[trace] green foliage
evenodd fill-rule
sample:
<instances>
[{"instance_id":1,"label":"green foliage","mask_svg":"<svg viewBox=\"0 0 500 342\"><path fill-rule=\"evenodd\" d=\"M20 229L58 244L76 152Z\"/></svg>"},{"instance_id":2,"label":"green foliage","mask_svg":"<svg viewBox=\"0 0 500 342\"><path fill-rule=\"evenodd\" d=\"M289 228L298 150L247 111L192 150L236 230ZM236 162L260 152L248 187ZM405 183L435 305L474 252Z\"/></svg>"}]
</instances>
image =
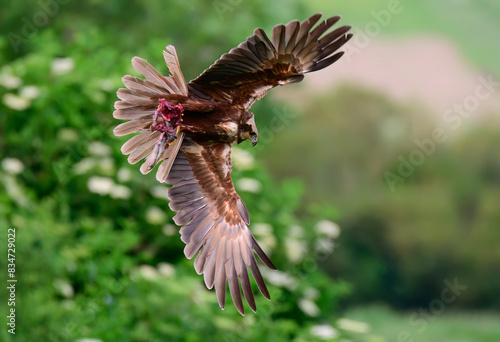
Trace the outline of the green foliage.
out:
<instances>
[{"instance_id":1,"label":"green foliage","mask_svg":"<svg viewBox=\"0 0 500 342\"><path fill-rule=\"evenodd\" d=\"M185 260L183 245L171 220L172 212L167 208L166 187L155 180L154 175L141 176L138 165L130 166L119 150L126 138L113 137L112 128L119 123L111 118L116 89L122 86L120 80L124 74L135 74L130 65L130 56L145 56L155 65L162 66L161 50L167 43L177 46L188 75L203 70L200 64L207 63L250 33L260 12L258 0L250 6L241 2L240 25L228 14L224 21L216 15L199 20L199 11L209 10L205 4L193 10L187 2L172 2L168 11L161 8L165 2L155 1L143 5L130 1L125 12L118 3L98 2L61 5L60 12L50 25L42 28L14 54L4 36L2 43L2 77L20 80L22 84L0 87L0 97L5 105L0 116L0 146L3 167L0 171L1 254L6 256L6 229L16 227L17 325L16 336L0 331L1 341L73 341L84 338L95 338L104 341L236 341L270 340L277 341L312 341L316 339L311 328L320 323L335 324L338 299L349 291L345 283L333 281L317 266L321 256L316 246L322 242L333 244L333 239L314 229L322 214L298 218L295 214L301 203L303 185L298 181L275 182L244 146L237 150L247 161L239 166L236 159L234 177L237 188L246 180L259 185L257 189L240 191L252 217L252 228L281 271L265 273L273 301L269 302L255 291L258 311L255 315L248 308L245 318L238 315L228 295L225 312L219 309L214 291L208 291L193 267L193 260ZM37 11L26 6L2 15L10 24ZM130 9L143 13L145 20L131 24L137 17ZM269 23L274 15L265 14L261 23ZM6 26L7 31L19 33L13 26ZM261 109L271 112L269 101ZM2 290L0 302L7 302ZM289 6L289 12L299 7ZM5 271L3 258L0 267Z\"/></svg>"},{"instance_id":2,"label":"green foliage","mask_svg":"<svg viewBox=\"0 0 500 342\"><path fill-rule=\"evenodd\" d=\"M345 318L353 320L367 322L371 327L368 333L362 336L362 338L354 337L356 341L364 342L375 341L383 342L396 341L439 341L447 339L450 340L464 340L464 336L469 336L469 340L485 342L496 342L500 333L500 328L498 322L500 315L496 312L467 312L455 311L448 308L440 314L431 317L427 316L416 324L415 316L419 312L416 310L412 311L396 312L384 306L378 305L370 305L372 306L356 307L352 308L345 313Z\"/></svg>"},{"instance_id":3,"label":"green foliage","mask_svg":"<svg viewBox=\"0 0 500 342\"><path fill-rule=\"evenodd\" d=\"M413 141L428 139L440 124L422 115L422 109L417 105L394 105L383 96L367 90L344 87L336 95L310 100L309 110L317 115L300 117L283 132L266 151L265 161L273 173L287 177L302 175L308 185L305 196L308 201L334 204L342 215L338 221L344 230L334 257L322 263L328 273L338 275L353 285L352 295L347 299L347 303L385 302L400 308L425 306L441 293L443 280L457 278L470 287L453 306L467 308L500 308L500 303L495 293L500 284L497 270L499 261L498 247L500 218L498 209L500 162L497 151L500 144L498 132L498 115L483 113L483 120L454 132L449 132L446 141L435 146L435 151L429 154L421 164L414 166L412 173L391 187L384 175L387 171L399 175L400 158L407 158L418 147ZM297 141L297 131L305 138Z\"/></svg>"}]
</instances>

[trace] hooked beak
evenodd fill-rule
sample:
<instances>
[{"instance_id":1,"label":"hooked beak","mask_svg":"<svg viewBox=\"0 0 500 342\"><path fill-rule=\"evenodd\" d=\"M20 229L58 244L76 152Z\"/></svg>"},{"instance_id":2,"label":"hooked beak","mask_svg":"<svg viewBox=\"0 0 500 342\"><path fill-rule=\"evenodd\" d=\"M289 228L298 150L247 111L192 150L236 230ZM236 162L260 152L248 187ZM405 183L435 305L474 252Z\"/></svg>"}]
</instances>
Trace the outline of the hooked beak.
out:
<instances>
[{"instance_id":1,"label":"hooked beak","mask_svg":"<svg viewBox=\"0 0 500 342\"><path fill-rule=\"evenodd\" d=\"M253 146L255 147L257 145L258 141L258 136L256 134L252 134L250 135L250 139L251 141Z\"/></svg>"}]
</instances>

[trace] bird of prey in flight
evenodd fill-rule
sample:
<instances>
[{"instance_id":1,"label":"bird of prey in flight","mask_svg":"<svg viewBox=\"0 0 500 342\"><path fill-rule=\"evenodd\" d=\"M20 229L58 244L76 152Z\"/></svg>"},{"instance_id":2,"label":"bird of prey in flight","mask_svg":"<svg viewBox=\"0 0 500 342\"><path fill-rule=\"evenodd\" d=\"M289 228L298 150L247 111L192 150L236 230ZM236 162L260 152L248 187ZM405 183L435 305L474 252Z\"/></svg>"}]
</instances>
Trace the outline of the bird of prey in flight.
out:
<instances>
[{"instance_id":1,"label":"bird of prey in flight","mask_svg":"<svg viewBox=\"0 0 500 342\"><path fill-rule=\"evenodd\" d=\"M253 103L264 96L271 88L301 81L306 73L323 69L338 60L344 53L338 51L351 37L349 25L330 30L339 20L339 15L320 21L321 14L316 14L301 22L297 20L275 26L269 38L260 27L245 41L225 54L196 78L186 83L181 71L175 48L168 45L163 54L171 76L164 76L142 58L133 57L132 66L143 78L126 75L122 79L126 88L119 89L117 95L120 100L115 103L114 118L127 121L113 129L116 136L137 133L120 148L132 165L146 158L140 169L144 175L160 164L156 173L157 181L174 185L167 190L170 209L178 212L173 219L180 228L181 240L186 244L184 252L189 260L197 254L194 264L196 272L203 275L206 286L210 289L214 287L220 308L224 309L227 283L233 301L240 314L244 315L243 295L252 311L257 311L249 277L249 268L261 293L269 300L270 296L256 262L255 253L271 270L276 268L260 247L249 229L249 214L231 180L231 145L249 139L254 146L258 143L258 133L253 113L248 112Z\"/></svg>"}]
</instances>

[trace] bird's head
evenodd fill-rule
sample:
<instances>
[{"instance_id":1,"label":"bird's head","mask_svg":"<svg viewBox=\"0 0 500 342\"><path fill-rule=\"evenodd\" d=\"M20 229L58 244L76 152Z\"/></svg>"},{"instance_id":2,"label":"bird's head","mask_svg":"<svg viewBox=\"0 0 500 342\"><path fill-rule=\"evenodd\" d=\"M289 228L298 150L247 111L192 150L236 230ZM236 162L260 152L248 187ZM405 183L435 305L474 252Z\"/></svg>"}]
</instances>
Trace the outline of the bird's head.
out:
<instances>
[{"instance_id":1,"label":"bird's head","mask_svg":"<svg viewBox=\"0 0 500 342\"><path fill-rule=\"evenodd\" d=\"M249 113L247 112L242 121L240 125L238 140L238 143L240 143L244 140L248 139L251 140L253 146L257 145L258 139L258 131L255 122L253 113Z\"/></svg>"}]
</instances>

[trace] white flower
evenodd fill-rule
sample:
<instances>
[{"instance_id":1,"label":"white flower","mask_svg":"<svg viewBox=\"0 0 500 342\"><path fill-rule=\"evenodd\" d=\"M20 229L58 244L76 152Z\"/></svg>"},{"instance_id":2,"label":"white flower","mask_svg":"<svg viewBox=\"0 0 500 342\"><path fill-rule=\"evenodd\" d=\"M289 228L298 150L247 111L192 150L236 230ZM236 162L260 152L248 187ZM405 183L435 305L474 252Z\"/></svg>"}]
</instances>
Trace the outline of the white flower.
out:
<instances>
[{"instance_id":1,"label":"white flower","mask_svg":"<svg viewBox=\"0 0 500 342\"><path fill-rule=\"evenodd\" d=\"M99 84L98 82L100 88L105 91L110 91L115 89L115 85L113 81L109 79L103 79L99 80Z\"/></svg>"},{"instance_id":2,"label":"white flower","mask_svg":"<svg viewBox=\"0 0 500 342\"><path fill-rule=\"evenodd\" d=\"M173 276L175 273L175 267L171 264L163 262L162 262L157 265L158 271L162 276L167 277Z\"/></svg>"},{"instance_id":3,"label":"white flower","mask_svg":"<svg viewBox=\"0 0 500 342\"><path fill-rule=\"evenodd\" d=\"M98 194L102 196L109 194L114 185L114 183L112 179L107 177L93 176L88 180L87 185L88 188L90 192Z\"/></svg>"},{"instance_id":4,"label":"white flower","mask_svg":"<svg viewBox=\"0 0 500 342\"><path fill-rule=\"evenodd\" d=\"M70 283L65 280L61 279L55 279L53 282L54 287L56 288L61 295L67 298L72 297L74 296L74 292L73 288Z\"/></svg>"},{"instance_id":5,"label":"white flower","mask_svg":"<svg viewBox=\"0 0 500 342\"><path fill-rule=\"evenodd\" d=\"M166 197L168 187L161 185L157 185L153 187L150 190L151 195L156 198L165 199Z\"/></svg>"},{"instance_id":6,"label":"white flower","mask_svg":"<svg viewBox=\"0 0 500 342\"><path fill-rule=\"evenodd\" d=\"M242 317L242 322L245 327L254 327L256 323L257 320L256 320L255 316L249 315L247 315Z\"/></svg>"},{"instance_id":7,"label":"white flower","mask_svg":"<svg viewBox=\"0 0 500 342\"><path fill-rule=\"evenodd\" d=\"M326 324L319 324L321 325L316 325L311 328L311 331L312 335L324 340L331 339L335 338L339 336L339 332L334 328L330 325Z\"/></svg>"},{"instance_id":8,"label":"white flower","mask_svg":"<svg viewBox=\"0 0 500 342\"><path fill-rule=\"evenodd\" d=\"M273 229L272 225L271 225L267 223L256 223L251 226L251 231L256 235L263 236L272 235Z\"/></svg>"},{"instance_id":9,"label":"white flower","mask_svg":"<svg viewBox=\"0 0 500 342\"><path fill-rule=\"evenodd\" d=\"M8 107L15 110L21 111L26 109L30 106L31 102L29 98L23 97L15 94L9 93L5 93L7 94L4 94L2 99L4 104Z\"/></svg>"},{"instance_id":10,"label":"white flower","mask_svg":"<svg viewBox=\"0 0 500 342\"><path fill-rule=\"evenodd\" d=\"M262 187L261 184L258 180L251 178L242 178L237 181L237 182L236 186L239 190L254 193L259 193Z\"/></svg>"},{"instance_id":11,"label":"white flower","mask_svg":"<svg viewBox=\"0 0 500 342\"><path fill-rule=\"evenodd\" d=\"M90 143L88 148L91 155L99 156L103 156L104 157L109 156L111 152L111 148L107 145L99 141L94 141Z\"/></svg>"},{"instance_id":12,"label":"white flower","mask_svg":"<svg viewBox=\"0 0 500 342\"><path fill-rule=\"evenodd\" d=\"M370 327L368 323L356 321L344 318L342 318L337 321L337 326L341 329L357 333L367 333L370 331Z\"/></svg>"},{"instance_id":13,"label":"white flower","mask_svg":"<svg viewBox=\"0 0 500 342\"><path fill-rule=\"evenodd\" d=\"M292 291L297 287L297 282L294 277L282 271L274 270L270 270L266 268L264 268L261 270L267 281L272 284L282 287L286 288Z\"/></svg>"},{"instance_id":14,"label":"white flower","mask_svg":"<svg viewBox=\"0 0 500 342\"><path fill-rule=\"evenodd\" d=\"M108 175L113 175L114 173L115 168L114 161L112 158L107 157L100 160L97 164L99 167L99 169L103 174Z\"/></svg>"},{"instance_id":15,"label":"white flower","mask_svg":"<svg viewBox=\"0 0 500 342\"><path fill-rule=\"evenodd\" d=\"M52 74L55 75L61 75L66 74L70 72L74 69L74 62L72 58L56 58L52 61L51 70Z\"/></svg>"},{"instance_id":16,"label":"white flower","mask_svg":"<svg viewBox=\"0 0 500 342\"><path fill-rule=\"evenodd\" d=\"M2 168L8 173L14 175L21 173L24 169L24 165L23 164L19 159L13 158L4 158L2 161Z\"/></svg>"},{"instance_id":17,"label":"white flower","mask_svg":"<svg viewBox=\"0 0 500 342\"><path fill-rule=\"evenodd\" d=\"M21 87L20 94L21 96L26 98L33 99L37 98L40 94L40 90L37 86L33 85L29 85L22 88Z\"/></svg>"},{"instance_id":18,"label":"white flower","mask_svg":"<svg viewBox=\"0 0 500 342\"><path fill-rule=\"evenodd\" d=\"M307 315L311 317L315 317L319 315L320 314L320 310L316 303L310 300L310 299L303 298L298 301L298 305L301 310Z\"/></svg>"},{"instance_id":19,"label":"white flower","mask_svg":"<svg viewBox=\"0 0 500 342\"><path fill-rule=\"evenodd\" d=\"M0 78L0 83L6 88L11 89L15 89L22 85L22 79L16 76L12 75L5 75Z\"/></svg>"},{"instance_id":20,"label":"white flower","mask_svg":"<svg viewBox=\"0 0 500 342\"><path fill-rule=\"evenodd\" d=\"M176 234L177 231L178 233L178 229L175 225L168 223L162 227L162 232L167 236L172 236Z\"/></svg>"},{"instance_id":21,"label":"white flower","mask_svg":"<svg viewBox=\"0 0 500 342\"><path fill-rule=\"evenodd\" d=\"M127 186L114 184L110 192L110 196L115 199L127 199L131 197L132 191Z\"/></svg>"},{"instance_id":22,"label":"white flower","mask_svg":"<svg viewBox=\"0 0 500 342\"><path fill-rule=\"evenodd\" d=\"M331 221L327 220L320 220L316 225L316 231L320 234L322 234L333 239L337 238L340 234L340 227L335 223Z\"/></svg>"},{"instance_id":23,"label":"white flower","mask_svg":"<svg viewBox=\"0 0 500 342\"><path fill-rule=\"evenodd\" d=\"M121 182L127 182L131 180L132 174L130 170L126 168L120 168L117 173L117 179Z\"/></svg>"},{"instance_id":24,"label":"white flower","mask_svg":"<svg viewBox=\"0 0 500 342\"><path fill-rule=\"evenodd\" d=\"M335 245L333 241L331 239L327 238L321 238L315 241L315 250L318 252L329 254L331 254L333 252Z\"/></svg>"},{"instance_id":25,"label":"white flower","mask_svg":"<svg viewBox=\"0 0 500 342\"><path fill-rule=\"evenodd\" d=\"M148 280L154 280L158 278L159 276L159 274L156 268L150 265L142 265L140 266L139 267L138 272L141 277Z\"/></svg>"},{"instance_id":26,"label":"white flower","mask_svg":"<svg viewBox=\"0 0 500 342\"><path fill-rule=\"evenodd\" d=\"M258 240L260 245L266 254L272 254L272 249L276 246L277 242L275 236L273 235L267 235L262 237L261 236Z\"/></svg>"},{"instance_id":27,"label":"white flower","mask_svg":"<svg viewBox=\"0 0 500 342\"><path fill-rule=\"evenodd\" d=\"M231 157L235 167L236 168L241 170L245 170L252 169L254 165L254 159L253 155L249 152L245 150L241 149L237 147L233 147L232 153Z\"/></svg>"},{"instance_id":28,"label":"white flower","mask_svg":"<svg viewBox=\"0 0 500 342\"><path fill-rule=\"evenodd\" d=\"M296 264L300 262L305 256L307 251L307 246L305 242L303 241L298 240L294 238L288 238L285 240L285 244L286 252L287 256L291 262Z\"/></svg>"},{"instance_id":29,"label":"white flower","mask_svg":"<svg viewBox=\"0 0 500 342\"><path fill-rule=\"evenodd\" d=\"M28 199L25 195L25 191L20 187L15 177L12 175L7 174L3 176L0 180L3 181L7 194L17 203L22 206L25 207L30 203Z\"/></svg>"},{"instance_id":30,"label":"white flower","mask_svg":"<svg viewBox=\"0 0 500 342\"><path fill-rule=\"evenodd\" d=\"M288 227L288 232L289 236L297 238L302 238L303 236L303 231L302 227L295 225Z\"/></svg>"},{"instance_id":31,"label":"white flower","mask_svg":"<svg viewBox=\"0 0 500 342\"><path fill-rule=\"evenodd\" d=\"M146 221L151 224L159 224L163 223L166 219L166 216L163 210L158 207L154 206L153 207L149 207L146 212Z\"/></svg>"},{"instance_id":32,"label":"white flower","mask_svg":"<svg viewBox=\"0 0 500 342\"><path fill-rule=\"evenodd\" d=\"M67 142L73 142L77 140L78 140L78 135L77 131L71 128L62 128L58 131L57 136L57 138L60 140Z\"/></svg>"},{"instance_id":33,"label":"white flower","mask_svg":"<svg viewBox=\"0 0 500 342\"><path fill-rule=\"evenodd\" d=\"M312 287L309 287L304 290L304 296L309 299L314 300L318 298L320 294L318 290L317 289Z\"/></svg>"},{"instance_id":34,"label":"white flower","mask_svg":"<svg viewBox=\"0 0 500 342\"><path fill-rule=\"evenodd\" d=\"M13 75L10 67L4 67L3 69L2 67L2 71L0 74L0 85L4 86L6 88L11 89L15 89L21 86L22 84L22 79L17 76Z\"/></svg>"},{"instance_id":35,"label":"white flower","mask_svg":"<svg viewBox=\"0 0 500 342\"><path fill-rule=\"evenodd\" d=\"M74 165L74 170L75 174L83 174L95 168L97 164L97 160L93 158L85 158L81 160L81 161Z\"/></svg>"}]
</instances>

